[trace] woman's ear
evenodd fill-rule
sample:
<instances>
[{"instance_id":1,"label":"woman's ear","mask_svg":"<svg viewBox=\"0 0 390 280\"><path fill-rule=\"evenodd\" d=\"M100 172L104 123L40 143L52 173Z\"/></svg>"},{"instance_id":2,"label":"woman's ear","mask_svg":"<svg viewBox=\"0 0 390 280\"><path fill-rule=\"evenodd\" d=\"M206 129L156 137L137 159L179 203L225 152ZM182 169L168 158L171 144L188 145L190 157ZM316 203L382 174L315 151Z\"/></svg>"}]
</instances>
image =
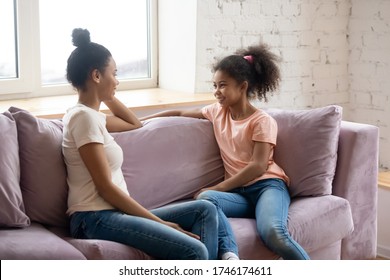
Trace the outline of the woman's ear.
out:
<instances>
[{"instance_id":1,"label":"woman's ear","mask_svg":"<svg viewBox=\"0 0 390 280\"><path fill-rule=\"evenodd\" d=\"M93 71L92 69L91 76L92 80L97 83L101 82L100 81L100 73L98 69L94 69Z\"/></svg>"}]
</instances>

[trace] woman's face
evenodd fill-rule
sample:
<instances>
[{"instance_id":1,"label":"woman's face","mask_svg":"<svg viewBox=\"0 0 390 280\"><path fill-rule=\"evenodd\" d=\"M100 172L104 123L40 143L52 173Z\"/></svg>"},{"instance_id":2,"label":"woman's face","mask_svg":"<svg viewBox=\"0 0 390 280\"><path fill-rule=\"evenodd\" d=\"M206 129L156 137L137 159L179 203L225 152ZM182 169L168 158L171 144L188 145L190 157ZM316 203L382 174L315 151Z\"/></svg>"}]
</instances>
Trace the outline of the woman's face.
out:
<instances>
[{"instance_id":1,"label":"woman's face","mask_svg":"<svg viewBox=\"0 0 390 280\"><path fill-rule=\"evenodd\" d=\"M237 81L223 71L217 70L214 75L213 81L214 91L214 95L218 101L222 106L233 106L239 102L244 94L246 94L243 88L242 83L238 85Z\"/></svg>"},{"instance_id":2,"label":"woman's face","mask_svg":"<svg viewBox=\"0 0 390 280\"><path fill-rule=\"evenodd\" d=\"M116 64L113 58L111 57L108 64L103 73L101 73L100 85L99 89L99 94L101 101L111 100L114 97L117 85L119 84L118 80L116 78L117 71Z\"/></svg>"}]
</instances>

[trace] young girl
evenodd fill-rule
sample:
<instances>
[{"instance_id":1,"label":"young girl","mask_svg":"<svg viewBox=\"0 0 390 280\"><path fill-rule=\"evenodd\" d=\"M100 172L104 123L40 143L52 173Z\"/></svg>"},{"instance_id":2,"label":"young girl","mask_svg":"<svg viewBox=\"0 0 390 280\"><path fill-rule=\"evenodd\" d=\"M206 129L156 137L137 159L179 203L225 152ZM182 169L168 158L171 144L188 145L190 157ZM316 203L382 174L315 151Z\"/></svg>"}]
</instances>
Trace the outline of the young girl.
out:
<instances>
[{"instance_id":1,"label":"young girl","mask_svg":"<svg viewBox=\"0 0 390 280\"><path fill-rule=\"evenodd\" d=\"M165 116L182 116L208 119L212 122L216 139L220 149L225 171L225 180L217 185L203 189L194 196L198 199L210 201L217 206L219 217L219 253L223 258L232 259L238 259L237 247L233 233L227 217L255 217L259 235L267 247L286 260L299 259L309 259L308 255L300 245L292 239L287 229L287 221L290 198L288 190L289 179L281 168L274 162L273 158L277 135L277 122L264 111L253 106L250 102L252 98L267 101L267 94L277 89L280 79L280 73L277 65L278 57L271 53L266 45L251 46L245 50L239 50L236 54L225 57L214 66L214 95L218 102L200 109L185 111L166 111L142 119Z\"/></svg>"},{"instance_id":2,"label":"young girl","mask_svg":"<svg viewBox=\"0 0 390 280\"><path fill-rule=\"evenodd\" d=\"M63 153L67 167L69 191L68 200L68 210L71 234L74 238L103 239L123 243L137 248L158 259L217 259L217 209L212 203L205 201L195 201L161 208L149 211L139 204L129 195L122 171L123 153L109 133L135 129L143 126L137 117L114 96L118 82L116 78L116 64L109 51L101 45L91 42L88 30L75 29L72 35L74 44L77 48L70 55L67 66L67 80L78 90L78 104L68 110L63 119L64 124L63 137ZM108 116L98 111L103 101L113 114Z\"/></svg>"}]
</instances>

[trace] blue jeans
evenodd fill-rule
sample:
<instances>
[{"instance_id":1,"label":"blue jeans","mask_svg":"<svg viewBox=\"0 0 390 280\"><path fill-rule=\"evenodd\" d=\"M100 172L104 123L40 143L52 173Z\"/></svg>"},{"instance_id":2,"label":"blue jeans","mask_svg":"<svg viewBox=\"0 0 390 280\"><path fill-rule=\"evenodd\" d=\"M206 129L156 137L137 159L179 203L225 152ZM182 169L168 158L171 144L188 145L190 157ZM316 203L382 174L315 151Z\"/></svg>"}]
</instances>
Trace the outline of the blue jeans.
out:
<instances>
[{"instance_id":1,"label":"blue jeans","mask_svg":"<svg viewBox=\"0 0 390 280\"><path fill-rule=\"evenodd\" d=\"M256 222L257 230L264 244L271 250L286 260L310 259L308 255L304 250L297 242L293 240L288 231L287 226L288 209L290 204L290 196L286 185L283 180L277 179L265 179L248 186L237 188L230 192L222 192L210 190L201 193L197 198L209 201L216 205L219 217L219 226L218 230L219 236L219 255L228 252L235 252L238 256L238 249L233 232L227 217L241 218L243 217L256 218Z\"/></svg>"},{"instance_id":2,"label":"blue jeans","mask_svg":"<svg viewBox=\"0 0 390 280\"><path fill-rule=\"evenodd\" d=\"M117 210L109 210L77 212L71 215L70 228L72 237L84 239L100 239L114 241L128 245L141 250L157 259L170 259L174 260L185 259L216 259L218 252L218 235L217 237L218 223L217 212L215 206L209 202L196 200L163 207L151 210L152 213L164 220L179 224L185 230L190 231L201 237L200 241L166 225L145 218L129 215Z\"/></svg>"}]
</instances>

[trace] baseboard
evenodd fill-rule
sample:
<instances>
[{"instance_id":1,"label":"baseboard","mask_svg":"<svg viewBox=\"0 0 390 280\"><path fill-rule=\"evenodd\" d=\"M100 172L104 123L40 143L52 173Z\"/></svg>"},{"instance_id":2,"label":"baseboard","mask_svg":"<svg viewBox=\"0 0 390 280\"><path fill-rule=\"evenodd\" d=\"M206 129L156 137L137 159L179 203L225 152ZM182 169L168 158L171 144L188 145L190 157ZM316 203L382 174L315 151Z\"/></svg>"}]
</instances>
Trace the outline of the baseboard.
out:
<instances>
[{"instance_id":1,"label":"baseboard","mask_svg":"<svg viewBox=\"0 0 390 280\"><path fill-rule=\"evenodd\" d=\"M377 247L377 255L381 257L383 257L389 259L390 259L390 247L379 245Z\"/></svg>"}]
</instances>

